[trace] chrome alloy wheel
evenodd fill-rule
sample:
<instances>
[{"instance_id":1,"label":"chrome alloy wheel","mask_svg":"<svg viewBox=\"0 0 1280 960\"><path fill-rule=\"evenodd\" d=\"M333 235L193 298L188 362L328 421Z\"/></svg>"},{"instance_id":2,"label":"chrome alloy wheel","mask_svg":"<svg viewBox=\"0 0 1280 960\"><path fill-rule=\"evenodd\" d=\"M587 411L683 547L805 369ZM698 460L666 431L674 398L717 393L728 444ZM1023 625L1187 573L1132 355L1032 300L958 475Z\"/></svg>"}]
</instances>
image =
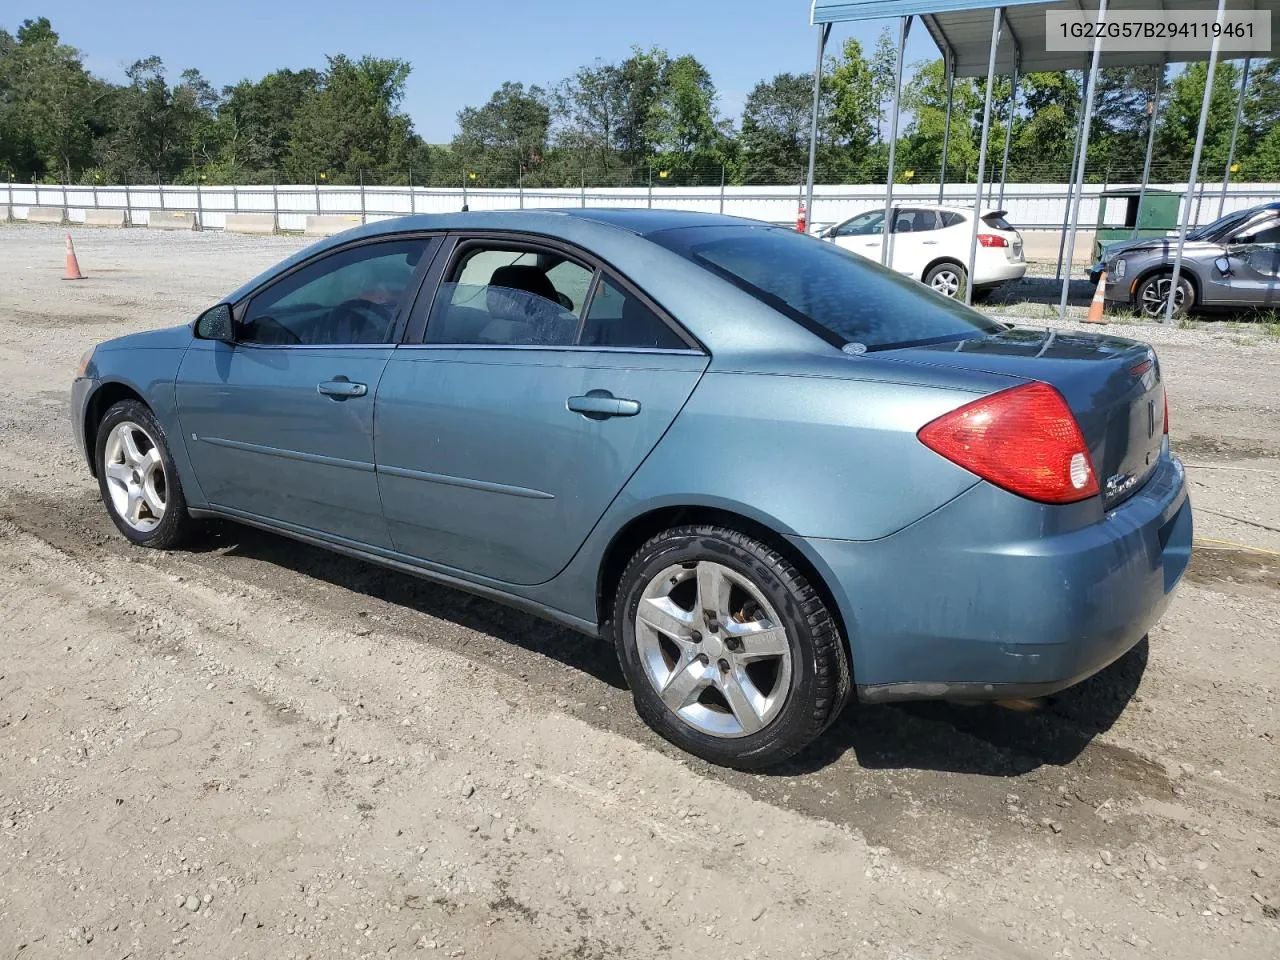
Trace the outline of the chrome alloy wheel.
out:
<instances>
[{"instance_id":1,"label":"chrome alloy wheel","mask_svg":"<svg viewBox=\"0 0 1280 960\"><path fill-rule=\"evenodd\" d=\"M123 421L113 428L106 441L104 452L104 468L107 488L115 512L133 529L142 533L150 532L162 521L166 507L166 476L159 448L144 428L131 421Z\"/></svg>"},{"instance_id":2,"label":"chrome alloy wheel","mask_svg":"<svg viewBox=\"0 0 1280 960\"><path fill-rule=\"evenodd\" d=\"M1172 280L1172 276L1165 276L1152 283L1145 284L1141 292L1141 311L1146 317L1157 318L1163 317L1166 311ZM1174 296L1174 316L1179 315L1183 307L1185 300L1184 280L1180 278L1178 287Z\"/></svg>"},{"instance_id":3,"label":"chrome alloy wheel","mask_svg":"<svg viewBox=\"0 0 1280 960\"><path fill-rule=\"evenodd\" d=\"M936 272L933 276L930 284L933 289L947 297L952 298L956 297L961 288L961 282L959 274L951 269L945 268Z\"/></svg>"},{"instance_id":4,"label":"chrome alloy wheel","mask_svg":"<svg viewBox=\"0 0 1280 960\"><path fill-rule=\"evenodd\" d=\"M712 736L731 739L759 732L779 714L788 694L792 670L792 650L780 617L758 588L744 576L719 563L705 560L669 566L651 580L640 598L635 617L635 636L645 675L669 710L694 729Z\"/></svg>"}]
</instances>

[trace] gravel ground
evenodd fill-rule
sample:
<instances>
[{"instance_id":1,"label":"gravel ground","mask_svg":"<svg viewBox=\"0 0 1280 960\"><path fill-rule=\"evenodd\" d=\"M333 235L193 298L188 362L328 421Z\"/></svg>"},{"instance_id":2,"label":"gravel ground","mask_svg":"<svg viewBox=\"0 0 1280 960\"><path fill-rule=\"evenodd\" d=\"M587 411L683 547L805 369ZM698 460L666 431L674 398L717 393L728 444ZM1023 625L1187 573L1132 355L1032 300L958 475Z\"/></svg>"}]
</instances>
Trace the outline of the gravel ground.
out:
<instances>
[{"instance_id":1,"label":"gravel ground","mask_svg":"<svg viewBox=\"0 0 1280 960\"><path fill-rule=\"evenodd\" d=\"M0 959L42 957L603 957L1170 958L1280 956L1280 655L1280 341L1245 330L1108 327L1156 343L1168 377L1175 448L1190 464L1201 547L1168 615L1132 654L1035 714L938 704L852 709L806 755L767 776L711 768L666 746L636 720L610 649L475 598L225 523L187 550L162 554L128 548L109 522L69 436L66 391L81 351L108 337L183 320L303 243L293 238L75 231L85 282L62 283L62 230L31 226L0 226L0 616Z\"/></svg>"}]
</instances>

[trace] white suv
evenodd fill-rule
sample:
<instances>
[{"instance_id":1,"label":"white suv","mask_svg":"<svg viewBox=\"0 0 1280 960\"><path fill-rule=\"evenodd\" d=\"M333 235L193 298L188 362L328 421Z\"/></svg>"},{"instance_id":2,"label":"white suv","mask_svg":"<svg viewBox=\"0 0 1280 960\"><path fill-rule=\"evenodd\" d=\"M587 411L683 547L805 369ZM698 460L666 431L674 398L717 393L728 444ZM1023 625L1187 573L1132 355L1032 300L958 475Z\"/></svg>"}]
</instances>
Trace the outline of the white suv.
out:
<instances>
[{"instance_id":1,"label":"white suv","mask_svg":"<svg viewBox=\"0 0 1280 960\"><path fill-rule=\"evenodd\" d=\"M890 238L890 263L895 270L921 281L943 295L964 298L967 256L972 236L972 210L928 205L895 206L893 213L894 228ZM974 298L978 299L998 284L1023 277L1026 271L1022 238L1004 217L1005 211L993 211L982 214L975 259ZM880 260L885 210L881 208L862 213L822 231L819 237L874 261Z\"/></svg>"}]
</instances>

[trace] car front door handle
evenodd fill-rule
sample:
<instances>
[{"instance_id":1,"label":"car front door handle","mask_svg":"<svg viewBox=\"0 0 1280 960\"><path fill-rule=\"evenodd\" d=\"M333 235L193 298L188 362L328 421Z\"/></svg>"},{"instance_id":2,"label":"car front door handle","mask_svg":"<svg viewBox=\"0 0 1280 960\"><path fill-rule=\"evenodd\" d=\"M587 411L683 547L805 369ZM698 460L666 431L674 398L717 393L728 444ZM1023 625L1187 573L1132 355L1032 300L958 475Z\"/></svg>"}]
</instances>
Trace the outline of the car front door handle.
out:
<instances>
[{"instance_id":1,"label":"car front door handle","mask_svg":"<svg viewBox=\"0 0 1280 960\"><path fill-rule=\"evenodd\" d=\"M344 400L350 398L361 397L367 394L367 384L353 382L344 377L340 376L332 380L319 383L316 388L320 394L335 400Z\"/></svg>"},{"instance_id":2,"label":"car front door handle","mask_svg":"<svg viewBox=\"0 0 1280 960\"><path fill-rule=\"evenodd\" d=\"M603 420L612 417L627 417L636 415L641 411L640 403L634 400L614 397L610 392L603 390L592 390L585 395L568 397L567 407L570 411L577 412L590 419Z\"/></svg>"},{"instance_id":3,"label":"car front door handle","mask_svg":"<svg viewBox=\"0 0 1280 960\"><path fill-rule=\"evenodd\" d=\"M935 245L939 242L935 240L925 240L921 242L924 245Z\"/></svg>"}]
</instances>

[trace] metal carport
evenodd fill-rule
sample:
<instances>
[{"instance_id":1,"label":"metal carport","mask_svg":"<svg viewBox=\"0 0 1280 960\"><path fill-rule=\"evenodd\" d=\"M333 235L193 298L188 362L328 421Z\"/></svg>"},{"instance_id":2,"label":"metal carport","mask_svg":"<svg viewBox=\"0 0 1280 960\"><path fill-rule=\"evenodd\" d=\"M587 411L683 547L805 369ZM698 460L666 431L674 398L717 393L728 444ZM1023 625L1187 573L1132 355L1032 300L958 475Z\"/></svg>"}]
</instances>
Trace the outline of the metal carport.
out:
<instances>
[{"instance_id":1,"label":"metal carport","mask_svg":"<svg viewBox=\"0 0 1280 960\"><path fill-rule=\"evenodd\" d=\"M889 167L886 182L886 211L880 262L888 263L897 140L904 48L913 19L919 17L943 56L947 81L947 103L939 193L942 202L950 131L954 77L987 77L975 194L975 216L966 272L972 278L985 182L994 77L1002 72L1012 75L1012 100L1016 107L1019 77L1026 72L1057 72L1078 69L1085 71L1084 105L1077 128L1057 270L1062 278L1060 313L1065 316L1097 77L1105 40L1095 39L1091 53L1047 50L1046 12L1080 11L1097 21L1127 10L1160 10L1166 12L1200 12L1222 24L1227 10L1271 12L1271 48L1274 53L1280 0L1217 0L1216 10L1202 0L1082 0L1070 3L1039 0L812 0L811 21L818 31L805 210L812 217L822 62L832 23L895 18L899 21L894 105L890 125ZM1166 309L1166 323L1171 317L1201 157L1220 43L1216 36L1209 51L1172 49L1106 52L1106 66L1153 65L1208 60L1208 70ZM1144 192L1149 178L1159 104L1159 87L1153 92L1155 111L1151 118L1142 184ZM1231 143L1234 150L1250 65L1246 58ZM999 191L1003 201L1010 136L1006 136ZM1224 173L1224 197L1232 160L1229 156ZM972 285L966 288L966 302L972 302Z\"/></svg>"}]
</instances>

